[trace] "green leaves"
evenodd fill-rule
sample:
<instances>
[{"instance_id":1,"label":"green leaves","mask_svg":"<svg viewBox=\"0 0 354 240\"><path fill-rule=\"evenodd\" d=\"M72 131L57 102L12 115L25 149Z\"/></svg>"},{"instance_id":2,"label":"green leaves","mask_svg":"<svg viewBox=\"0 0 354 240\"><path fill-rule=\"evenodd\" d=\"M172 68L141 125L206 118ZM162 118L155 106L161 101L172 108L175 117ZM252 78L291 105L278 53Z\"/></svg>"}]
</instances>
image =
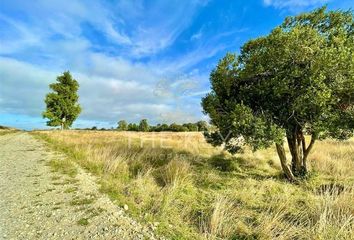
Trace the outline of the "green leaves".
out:
<instances>
[{"instance_id":1,"label":"green leaves","mask_svg":"<svg viewBox=\"0 0 354 240\"><path fill-rule=\"evenodd\" d=\"M139 131L146 132L148 132L150 127L149 126L147 119L142 119L139 124Z\"/></svg>"},{"instance_id":2,"label":"green leaves","mask_svg":"<svg viewBox=\"0 0 354 240\"><path fill-rule=\"evenodd\" d=\"M327 12L325 7L309 13L287 18L281 26L275 28L269 35L249 41L243 46L239 57L233 54L227 54L213 71L210 76L212 91L202 99L202 107L218 130L214 133L206 134L208 141L218 145L224 144L227 149L233 152L241 149L242 144L247 144L256 149L266 147L275 142L281 143L284 136L294 130L322 137L346 138L352 135L354 118L354 32L353 13L349 11L333 11ZM234 139L242 139L242 143Z\"/></svg>"},{"instance_id":3,"label":"green leaves","mask_svg":"<svg viewBox=\"0 0 354 240\"><path fill-rule=\"evenodd\" d=\"M126 121L124 120L120 120L118 123L118 128L116 128L120 131L124 131L128 130L128 125Z\"/></svg>"},{"instance_id":4,"label":"green leaves","mask_svg":"<svg viewBox=\"0 0 354 240\"><path fill-rule=\"evenodd\" d=\"M58 76L55 83L50 84L50 88L54 91L47 94L45 99L46 107L46 111L43 112L42 117L48 119L47 124L49 126L60 126L65 129L68 129L73 123L81 112L81 108L78 102L79 97L77 93L79 86L78 82L72 78L71 74L67 71L62 74L64 75Z\"/></svg>"}]
</instances>

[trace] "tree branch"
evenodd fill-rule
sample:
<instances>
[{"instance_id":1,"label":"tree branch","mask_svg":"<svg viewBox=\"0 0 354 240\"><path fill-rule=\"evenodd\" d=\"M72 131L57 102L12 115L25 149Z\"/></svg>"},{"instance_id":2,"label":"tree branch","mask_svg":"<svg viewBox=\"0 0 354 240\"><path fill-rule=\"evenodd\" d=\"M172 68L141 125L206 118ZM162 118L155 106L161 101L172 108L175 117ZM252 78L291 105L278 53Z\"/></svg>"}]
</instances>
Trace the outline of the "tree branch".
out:
<instances>
[{"instance_id":1,"label":"tree branch","mask_svg":"<svg viewBox=\"0 0 354 240\"><path fill-rule=\"evenodd\" d=\"M286 154L284 148L283 143L279 144L280 143L276 143L276 147L277 151L281 164L281 166L285 174L289 181L294 182L296 180L295 177L292 172L290 168L287 164Z\"/></svg>"}]
</instances>

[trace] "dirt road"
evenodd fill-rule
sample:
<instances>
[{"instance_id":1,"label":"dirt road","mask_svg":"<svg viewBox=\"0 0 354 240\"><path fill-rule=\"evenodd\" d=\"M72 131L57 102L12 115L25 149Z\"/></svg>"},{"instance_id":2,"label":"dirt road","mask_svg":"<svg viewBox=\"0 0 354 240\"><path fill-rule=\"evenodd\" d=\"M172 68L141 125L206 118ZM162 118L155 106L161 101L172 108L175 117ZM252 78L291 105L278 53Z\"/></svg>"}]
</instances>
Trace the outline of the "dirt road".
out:
<instances>
[{"instance_id":1,"label":"dirt road","mask_svg":"<svg viewBox=\"0 0 354 240\"><path fill-rule=\"evenodd\" d=\"M43 143L33 138L30 134L23 132L0 136L0 239L131 239L157 239L151 231L130 218L123 210L115 205L105 196L99 193L95 178L79 168L76 177L71 177L52 171L48 164L53 159L59 159L63 157L48 150Z\"/></svg>"}]
</instances>

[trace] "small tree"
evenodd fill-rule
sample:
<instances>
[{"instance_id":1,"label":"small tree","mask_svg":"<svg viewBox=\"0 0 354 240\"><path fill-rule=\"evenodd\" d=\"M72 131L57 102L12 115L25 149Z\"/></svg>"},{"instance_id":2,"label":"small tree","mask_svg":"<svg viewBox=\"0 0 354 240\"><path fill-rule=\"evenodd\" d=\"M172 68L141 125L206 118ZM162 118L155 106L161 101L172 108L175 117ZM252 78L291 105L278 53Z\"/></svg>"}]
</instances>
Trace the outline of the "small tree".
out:
<instances>
[{"instance_id":1,"label":"small tree","mask_svg":"<svg viewBox=\"0 0 354 240\"><path fill-rule=\"evenodd\" d=\"M352 12L334 11L327 12L325 7L311 12L287 18L283 24L275 29L267 36L247 42L242 48L239 58L232 54L227 54L213 71L210 76L212 91L202 101L204 112L209 115L212 124L217 127L217 131L206 134L207 140L215 145L225 144L225 148L232 153L240 151L245 143L252 146L254 150L267 147L275 143L282 167L288 179L292 181L307 173L307 159L316 140L331 137L339 139L345 139L353 135L354 123L354 107L353 103L354 95L354 25ZM283 143L286 137L292 158L291 168L288 166ZM305 140L305 134L312 136L308 145Z\"/></svg>"},{"instance_id":2,"label":"small tree","mask_svg":"<svg viewBox=\"0 0 354 240\"><path fill-rule=\"evenodd\" d=\"M170 123L169 130L169 131L176 132L187 132L188 130L188 128L184 126L174 123L172 123L171 125Z\"/></svg>"},{"instance_id":3,"label":"small tree","mask_svg":"<svg viewBox=\"0 0 354 240\"><path fill-rule=\"evenodd\" d=\"M169 130L169 126L167 124L163 123L164 124L157 124L156 129L155 127L155 131L159 132L164 131L168 131Z\"/></svg>"},{"instance_id":4,"label":"small tree","mask_svg":"<svg viewBox=\"0 0 354 240\"><path fill-rule=\"evenodd\" d=\"M150 131L149 130L149 125L147 119L142 119L139 124L139 131L146 132Z\"/></svg>"},{"instance_id":5,"label":"small tree","mask_svg":"<svg viewBox=\"0 0 354 240\"><path fill-rule=\"evenodd\" d=\"M203 132L208 130L208 123L205 121L199 121L196 123L198 130L199 131L203 131Z\"/></svg>"},{"instance_id":6,"label":"small tree","mask_svg":"<svg viewBox=\"0 0 354 240\"><path fill-rule=\"evenodd\" d=\"M118 128L116 128L120 131L124 131L128 130L128 125L126 121L124 120L120 120L118 123Z\"/></svg>"},{"instance_id":7,"label":"small tree","mask_svg":"<svg viewBox=\"0 0 354 240\"><path fill-rule=\"evenodd\" d=\"M81 108L78 102L79 97L77 92L78 92L79 85L77 81L73 79L69 71L65 71L62 75L57 77L56 82L49 85L53 92L47 94L45 99L46 107L46 111L42 114L44 119L45 118L49 119L46 124L49 126L61 126L61 129L68 129L73 123L79 115L81 111Z\"/></svg>"},{"instance_id":8,"label":"small tree","mask_svg":"<svg viewBox=\"0 0 354 240\"><path fill-rule=\"evenodd\" d=\"M139 126L137 124L133 123L129 123L128 126L128 131L138 131L139 130Z\"/></svg>"},{"instance_id":9,"label":"small tree","mask_svg":"<svg viewBox=\"0 0 354 240\"><path fill-rule=\"evenodd\" d=\"M186 123L182 125L184 127L188 129L188 131L193 131L191 132L195 131L198 131L198 127L196 123Z\"/></svg>"}]
</instances>

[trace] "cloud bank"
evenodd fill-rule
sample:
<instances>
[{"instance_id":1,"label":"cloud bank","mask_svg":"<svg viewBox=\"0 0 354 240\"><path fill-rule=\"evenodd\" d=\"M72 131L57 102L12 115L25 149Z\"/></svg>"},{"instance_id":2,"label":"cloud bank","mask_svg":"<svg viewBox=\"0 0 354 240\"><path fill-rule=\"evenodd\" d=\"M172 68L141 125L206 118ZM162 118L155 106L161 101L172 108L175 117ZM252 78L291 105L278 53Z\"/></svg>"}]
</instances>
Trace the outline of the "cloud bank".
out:
<instances>
[{"instance_id":1,"label":"cloud bank","mask_svg":"<svg viewBox=\"0 0 354 240\"><path fill-rule=\"evenodd\" d=\"M203 7L204 3L200 1L192 1L182 4L160 1L147 5L142 1L121 1L116 4L106 1L38 1L34 3L14 0L2 3L0 14L0 26L3 34L0 35L0 82L0 114L14 114L39 117L44 108L43 99L48 90L48 84L54 81L57 75L69 69L80 84L80 102L84 110L80 117L81 121L93 121L113 124L119 119L126 119L130 121L137 121L142 118L149 118L152 122L163 121L173 121L182 122L188 119L197 121L201 117L199 104L187 111L179 108L190 104L191 99L181 93L178 98L155 93L159 83L167 78L170 82L184 74L185 58L177 57L174 63L165 61L163 57L157 62L152 60L152 56L159 54L173 44L176 39L189 25L198 9ZM179 85L170 85L164 91L178 91ZM184 79L191 82L200 80L200 74ZM194 84L192 90L201 91L204 86ZM179 117L174 118L166 117L180 111Z\"/></svg>"},{"instance_id":2,"label":"cloud bank","mask_svg":"<svg viewBox=\"0 0 354 240\"><path fill-rule=\"evenodd\" d=\"M307 10L325 3L333 4L331 0L283 0L226 1L194 0L187 1L173 0L169 1L161 0L149 1L143 0L119 1L101 0L73 0L69 1L55 0L38 0L34 1L12 0L2 0L0 6L0 124L14 125L29 129L34 127L41 128L45 127L45 121L40 116L45 107L43 101L45 96L49 91L48 86L62 72L69 70L80 83L79 96L83 111L75 125L79 127L104 126L115 126L118 120L123 119L132 122L136 122L143 118L148 118L151 123L166 122L166 123L195 121L205 118L201 112L200 100L210 89L208 75L225 53L238 51L240 46L247 40L266 33L283 20L282 12L291 13L295 9ZM353 6L353 1L343 0L342 6Z\"/></svg>"}]
</instances>

